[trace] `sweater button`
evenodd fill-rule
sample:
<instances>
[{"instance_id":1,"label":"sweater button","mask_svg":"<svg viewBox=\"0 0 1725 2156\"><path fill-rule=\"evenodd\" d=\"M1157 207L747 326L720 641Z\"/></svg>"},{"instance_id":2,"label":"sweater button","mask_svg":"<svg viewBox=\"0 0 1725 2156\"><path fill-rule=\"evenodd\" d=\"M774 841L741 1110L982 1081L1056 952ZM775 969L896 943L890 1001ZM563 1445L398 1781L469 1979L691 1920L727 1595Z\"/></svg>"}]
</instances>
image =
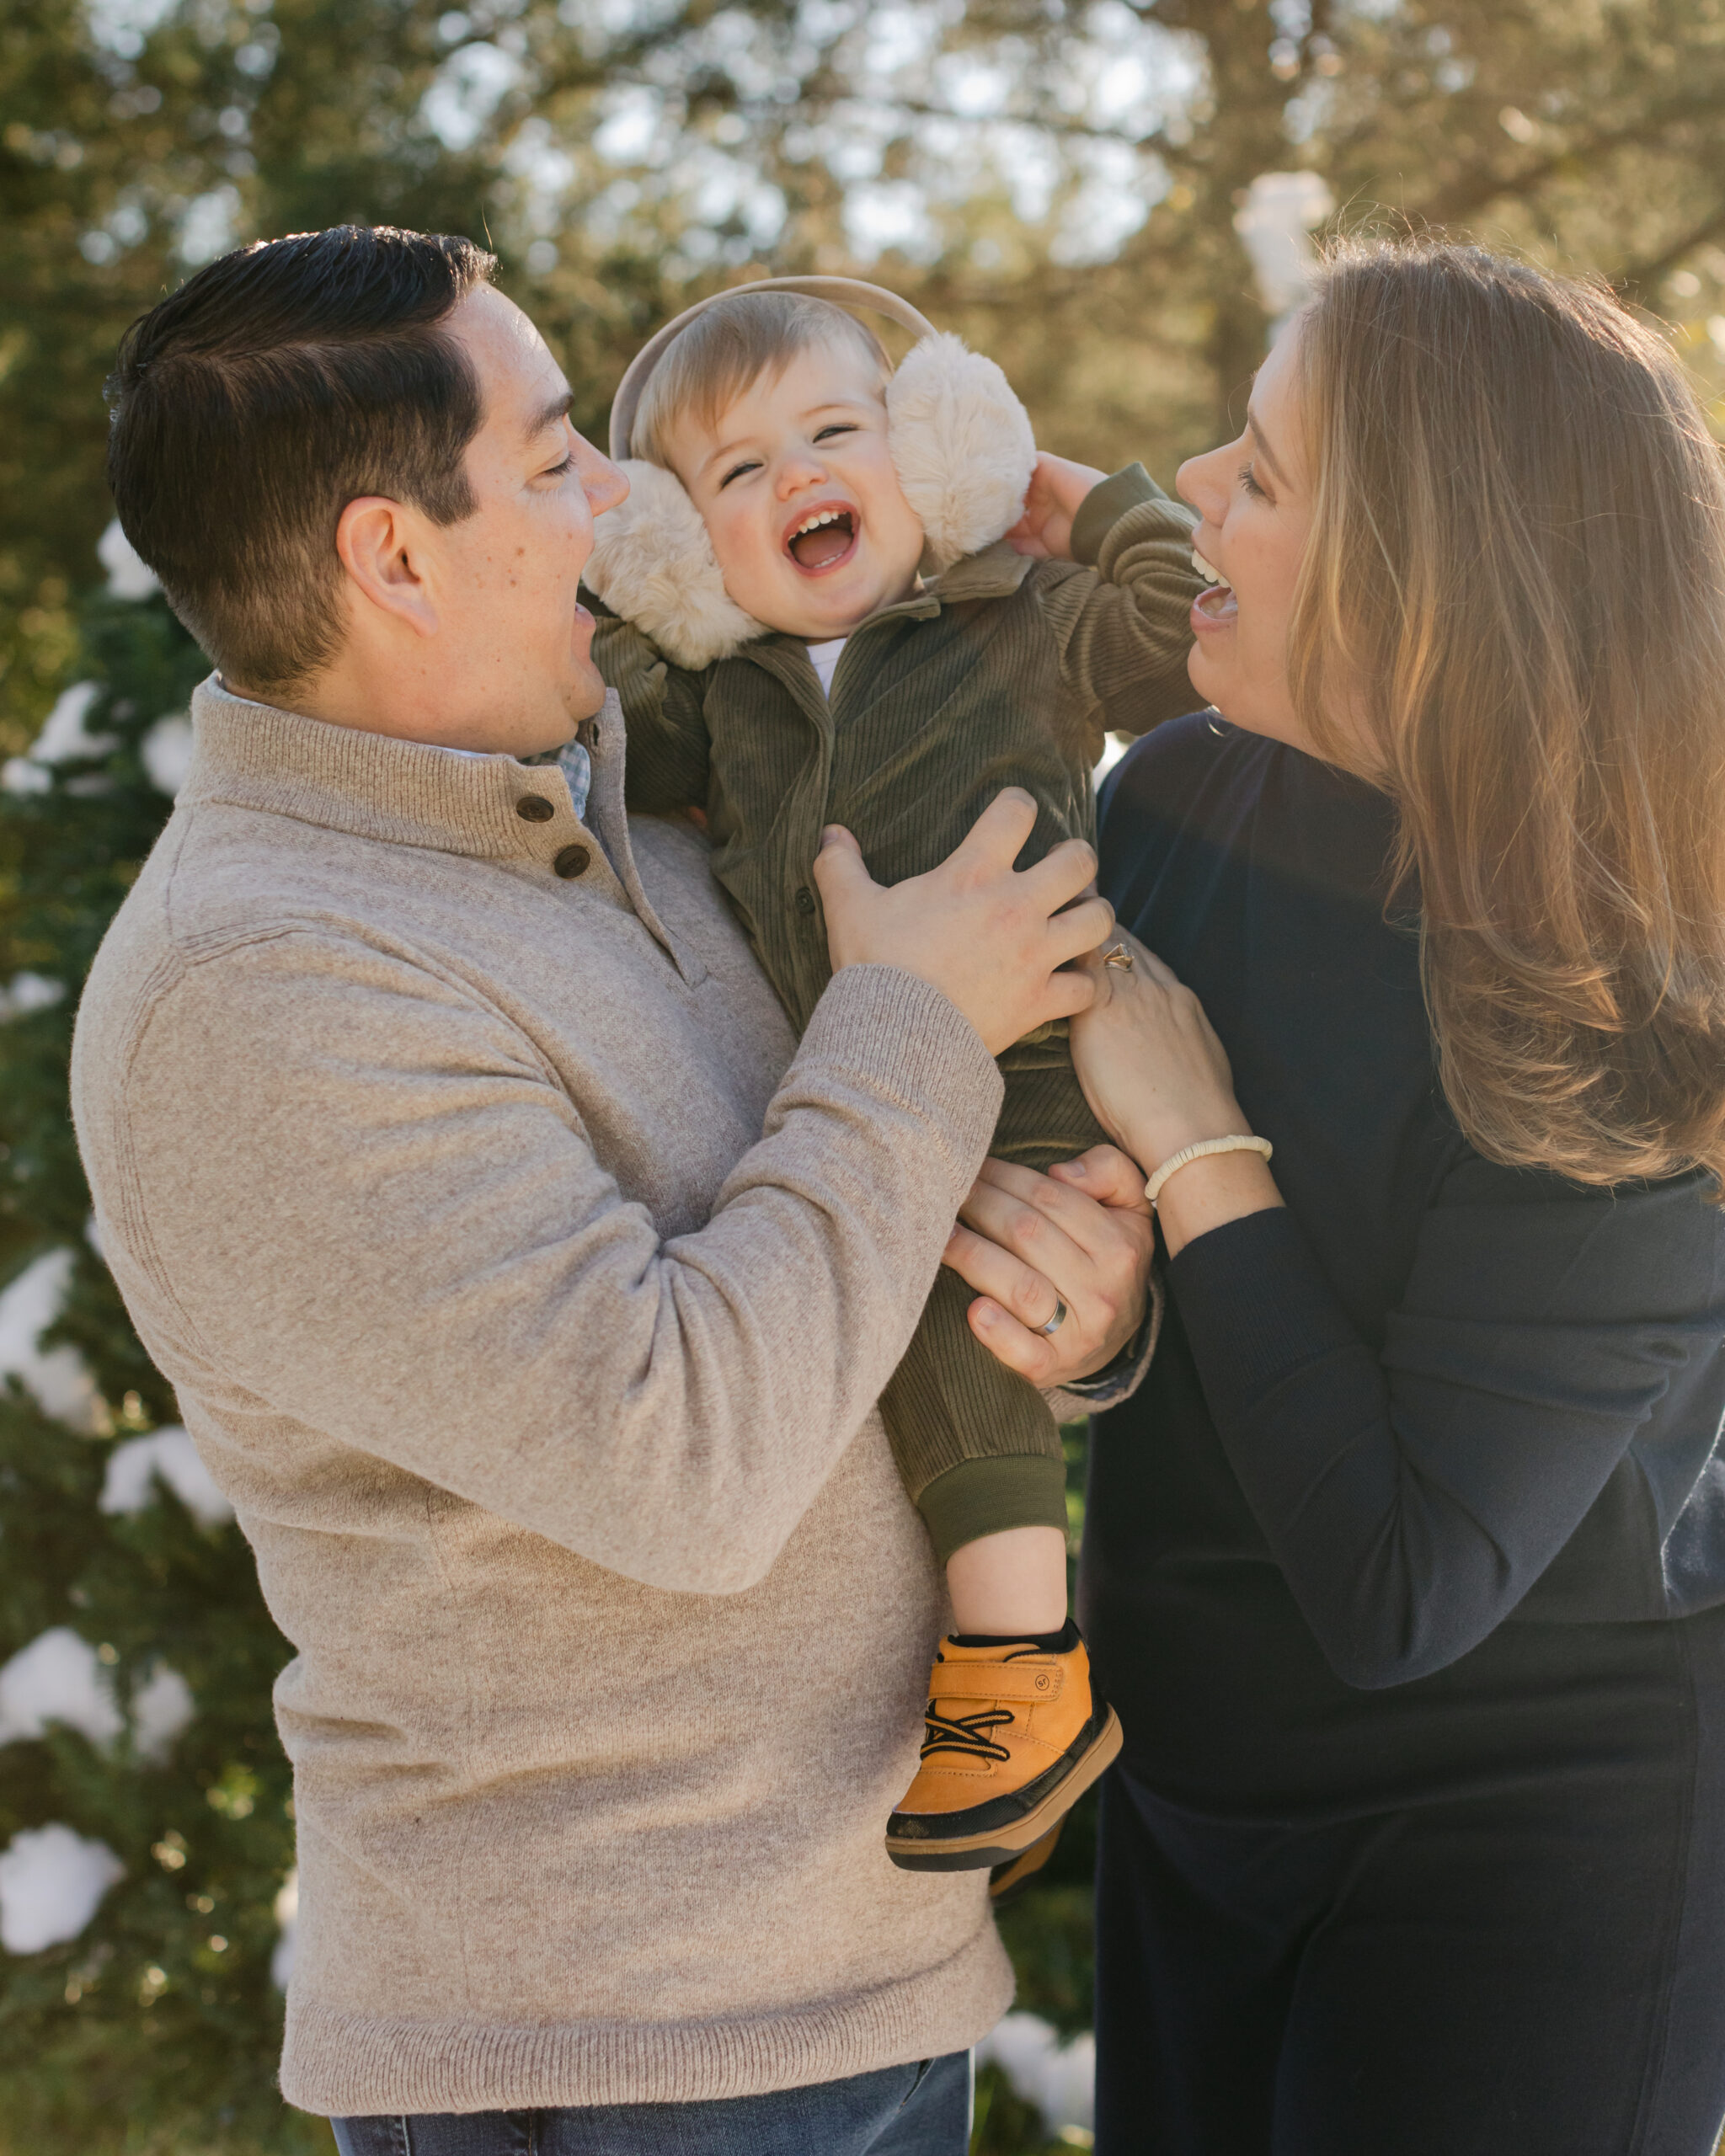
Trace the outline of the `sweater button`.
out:
<instances>
[{"instance_id":1,"label":"sweater button","mask_svg":"<svg viewBox=\"0 0 1725 2156\"><path fill-rule=\"evenodd\" d=\"M555 873L559 878L569 879L580 877L590 866L591 856L589 847L577 844L564 847L557 853L552 864Z\"/></svg>"},{"instance_id":2,"label":"sweater button","mask_svg":"<svg viewBox=\"0 0 1725 2156\"><path fill-rule=\"evenodd\" d=\"M816 902L814 894L806 885L799 888L795 894L793 902L796 910L804 916L811 916L816 912Z\"/></svg>"},{"instance_id":3,"label":"sweater button","mask_svg":"<svg viewBox=\"0 0 1725 2156\"><path fill-rule=\"evenodd\" d=\"M516 814L523 819L533 823L541 823L552 819L555 813L553 803L546 798L529 794L519 798L515 804Z\"/></svg>"}]
</instances>

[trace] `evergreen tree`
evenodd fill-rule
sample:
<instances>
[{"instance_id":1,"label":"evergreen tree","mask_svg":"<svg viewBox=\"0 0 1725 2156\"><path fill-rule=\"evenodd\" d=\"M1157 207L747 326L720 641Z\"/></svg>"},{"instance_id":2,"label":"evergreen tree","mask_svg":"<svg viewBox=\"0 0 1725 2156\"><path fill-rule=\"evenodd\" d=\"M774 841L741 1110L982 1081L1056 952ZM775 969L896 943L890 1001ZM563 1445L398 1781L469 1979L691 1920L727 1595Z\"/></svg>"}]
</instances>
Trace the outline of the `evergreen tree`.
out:
<instances>
[{"instance_id":1,"label":"evergreen tree","mask_svg":"<svg viewBox=\"0 0 1725 2156\"><path fill-rule=\"evenodd\" d=\"M82 608L78 691L41 744L51 761L11 764L0 798L0 975L9 1014L0 1025L0 1359L15 1373L0 1385L0 2147L20 2155L200 2143L328 2148L327 2130L285 2113L272 2089L281 2003L271 1972L282 1938L276 1908L293 1861L290 1776L272 1725L269 1689L289 1650L264 1609L249 1551L179 1436L174 1394L142 1352L88 1233L89 1203L66 1111L66 1067L72 1015L88 961L163 821L187 698L207 664L162 602L99 595Z\"/></svg>"}]
</instances>

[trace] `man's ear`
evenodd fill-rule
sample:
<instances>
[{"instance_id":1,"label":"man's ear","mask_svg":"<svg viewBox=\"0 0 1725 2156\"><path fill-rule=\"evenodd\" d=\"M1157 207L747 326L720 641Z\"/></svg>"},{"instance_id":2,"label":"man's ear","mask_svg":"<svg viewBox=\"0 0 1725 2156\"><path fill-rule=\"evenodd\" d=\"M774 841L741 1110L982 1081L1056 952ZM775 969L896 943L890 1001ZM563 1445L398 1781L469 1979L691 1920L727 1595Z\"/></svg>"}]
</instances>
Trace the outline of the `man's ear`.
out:
<instances>
[{"instance_id":1,"label":"man's ear","mask_svg":"<svg viewBox=\"0 0 1725 2156\"><path fill-rule=\"evenodd\" d=\"M435 636L441 622L429 571L427 520L411 506L385 497L360 497L347 503L338 522L335 547L355 590L355 603L368 602L419 636Z\"/></svg>"}]
</instances>

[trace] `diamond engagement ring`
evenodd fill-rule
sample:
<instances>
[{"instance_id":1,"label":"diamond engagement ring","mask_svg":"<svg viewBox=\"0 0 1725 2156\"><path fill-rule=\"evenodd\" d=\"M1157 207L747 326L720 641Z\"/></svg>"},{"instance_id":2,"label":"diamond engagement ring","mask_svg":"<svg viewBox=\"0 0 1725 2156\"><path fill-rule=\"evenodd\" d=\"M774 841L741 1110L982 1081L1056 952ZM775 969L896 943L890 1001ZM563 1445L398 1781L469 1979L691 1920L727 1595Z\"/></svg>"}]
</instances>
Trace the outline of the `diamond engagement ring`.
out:
<instances>
[{"instance_id":1,"label":"diamond engagement ring","mask_svg":"<svg viewBox=\"0 0 1725 2156\"><path fill-rule=\"evenodd\" d=\"M1067 1306L1057 1296L1055 1310L1050 1319L1035 1330L1045 1337L1051 1337L1065 1321L1068 1315Z\"/></svg>"},{"instance_id":2,"label":"diamond engagement ring","mask_svg":"<svg viewBox=\"0 0 1725 2156\"><path fill-rule=\"evenodd\" d=\"M1118 942L1103 954L1103 962L1105 965L1121 970L1130 971L1134 967L1133 955L1124 944Z\"/></svg>"}]
</instances>

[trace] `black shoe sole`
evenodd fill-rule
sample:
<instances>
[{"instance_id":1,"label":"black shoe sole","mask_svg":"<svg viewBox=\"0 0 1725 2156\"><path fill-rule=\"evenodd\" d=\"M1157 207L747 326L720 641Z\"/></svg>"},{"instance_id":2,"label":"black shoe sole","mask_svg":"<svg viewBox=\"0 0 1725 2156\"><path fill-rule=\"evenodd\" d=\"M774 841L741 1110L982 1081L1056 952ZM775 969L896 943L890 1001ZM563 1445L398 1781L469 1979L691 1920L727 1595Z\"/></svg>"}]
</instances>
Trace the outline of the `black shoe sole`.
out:
<instances>
[{"instance_id":1,"label":"black shoe sole","mask_svg":"<svg viewBox=\"0 0 1725 2156\"><path fill-rule=\"evenodd\" d=\"M1040 1800L1017 1818L979 1829L965 1824L975 1814L968 1810L937 1817L917 1815L914 1835L894 1831L901 1818L910 1826L909 1816L895 1813L885 1838L886 1852L895 1866L911 1870L940 1872L993 1868L1011 1863L1051 1830L1119 1753L1123 1733L1118 1716L1108 1708L1100 1729L1071 1754L1070 1765ZM975 1812L991 1812L1001 1800L992 1800Z\"/></svg>"},{"instance_id":2,"label":"black shoe sole","mask_svg":"<svg viewBox=\"0 0 1725 2156\"><path fill-rule=\"evenodd\" d=\"M1010 1862L996 1866L990 1876L990 1897L992 1908L997 1912L1015 1903L1036 1884L1055 1852L1065 1822L1065 1815L1040 1839Z\"/></svg>"}]
</instances>

